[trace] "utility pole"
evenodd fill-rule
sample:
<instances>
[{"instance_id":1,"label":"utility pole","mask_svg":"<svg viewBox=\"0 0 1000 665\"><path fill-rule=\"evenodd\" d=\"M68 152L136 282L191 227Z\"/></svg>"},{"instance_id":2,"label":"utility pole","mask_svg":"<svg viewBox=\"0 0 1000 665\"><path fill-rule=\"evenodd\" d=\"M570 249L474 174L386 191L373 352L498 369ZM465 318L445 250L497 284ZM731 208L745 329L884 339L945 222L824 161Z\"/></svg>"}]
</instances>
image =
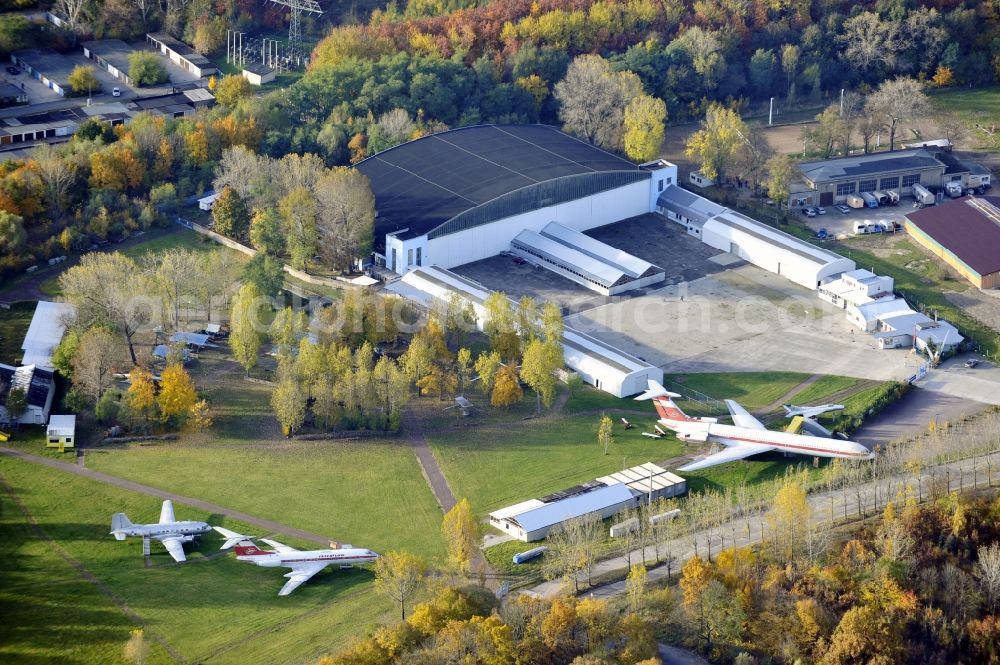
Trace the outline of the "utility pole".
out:
<instances>
[{"instance_id":1,"label":"utility pole","mask_svg":"<svg viewBox=\"0 0 1000 665\"><path fill-rule=\"evenodd\" d=\"M769 112L769 120L768 125L772 127L773 121L773 106L774 96L770 97Z\"/></svg>"},{"instance_id":2,"label":"utility pole","mask_svg":"<svg viewBox=\"0 0 1000 665\"><path fill-rule=\"evenodd\" d=\"M844 112L844 97L845 91L843 87L840 92L840 117L843 118Z\"/></svg>"}]
</instances>

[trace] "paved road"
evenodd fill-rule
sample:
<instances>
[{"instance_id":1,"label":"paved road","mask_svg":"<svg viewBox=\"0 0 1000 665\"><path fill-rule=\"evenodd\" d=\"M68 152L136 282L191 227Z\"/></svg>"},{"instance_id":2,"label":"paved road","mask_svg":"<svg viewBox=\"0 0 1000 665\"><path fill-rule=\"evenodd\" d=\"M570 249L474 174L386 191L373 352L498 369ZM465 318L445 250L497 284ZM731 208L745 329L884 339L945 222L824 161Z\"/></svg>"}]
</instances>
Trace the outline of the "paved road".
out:
<instances>
[{"instance_id":1,"label":"paved road","mask_svg":"<svg viewBox=\"0 0 1000 665\"><path fill-rule=\"evenodd\" d=\"M972 355L964 355L946 361L930 372L919 382L922 387L962 398L996 405L1000 405L1000 367L984 360L974 369L964 368L964 362Z\"/></svg>"},{"instance_id":2,"label":"paved road","mask_svg":"<svg viewBox=\"0 0 1000 665\"><path fill-rule=\"evenodd\" d=\"M861 443L869 447L899 438L916 435L927 431L928 424L932 421L943 422L947 421L954 422L965 416L977 413L985 409L988 405L982 402L962 398L928 389L921 383L913 387L902 399L892 404L876 416L867 419L863 425L850 436L851 440Z\"/></svg>"},{"instance_id":3,"label":"paved road","mask_svg":"<svg viewBox=\"0 0 1000 665\"><path fill-rule=\"evenodd\" d=\"M660 547L661 556L668 549L675 560L670 572L676 573L684 563L696 553L705 556L707 538L711 533L713 542L713 554L724 547L742 547L759 543L767 526L765 515L756 515L748 518L733 519L711 531L703 530L669 542ZM857 515L859 501L866 517L876 513L876 500L880 509L884 503L883 494L893 495L906 482L912 482L912 476L900 476L893 477L893 489L887 490L885 481L881 482L882 493L877 494L874 482L862 485L860 491L854 489L823 492L810 495L809 502L815 515L833 515L837 520ZM926 469L920 477L921 486L927 490L934 478L940 480L944 473L948 479L950 489L971 488L976 484L984 487L988 481L983 470L976 473L972 470L972 460L962 460ZM621 556L597 562L592 571L592 576L599 577L625 575L628 565L626 558ZM568 585L562 580L553 580L536 585L524 592L537 597L554 597L562 594ZM623 580L583 591L587 597L610 597L627 592ZM631 553L632 563L642 560L653 563L656 554L652 546ZM667 578L667 566L660 566L648 571L649 583ZM990 456L995 463L1000 463L1000 451ZM1000 473L994 472L992 482L1000 481Z\"/></svg>"},{"instance_id":4,"label":"paved road","mask_svg":"<svg viewBox=\"0 0 1000 665\"><path fill-rule=\"evenodd\" d=\"M325 546L329 544L330 538L325 536L237 511L212 503L162 490L156 488L92 470L79 466L75 463L65 462L0 446L0 455L12 457L39 464L136 492L189 505L214 514L219 514L260 528L268 533L289 536Z\"/></svg>"}]
</instances>

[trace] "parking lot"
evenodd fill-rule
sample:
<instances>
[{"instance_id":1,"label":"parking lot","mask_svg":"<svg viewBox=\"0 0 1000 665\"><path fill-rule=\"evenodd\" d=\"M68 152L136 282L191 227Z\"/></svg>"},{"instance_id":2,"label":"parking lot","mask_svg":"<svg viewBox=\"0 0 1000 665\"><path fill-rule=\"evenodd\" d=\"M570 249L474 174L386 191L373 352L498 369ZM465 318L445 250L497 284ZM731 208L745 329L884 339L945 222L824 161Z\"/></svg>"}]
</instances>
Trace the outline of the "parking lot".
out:
<instances>
[{"instance_id":1,"label":"parking lot","mask_svg":"<svg viewBox=\"0 0 1000 665\"><path fill-rule=\"evenodd\" d=\"M567 324L588 332L671 373L741 371L791 371L852 376L879 380L900 379L914 374L921 360L906 350L879 351L873 337L853 330L841 310L817 298L813 293L771 273L743 263L718 273L677 284L631 299L608 304L568 317Z\"/></svg>"},{"instance_id":2,"label":"parking lot","mask_svg":"<svg viewBox=\"0 0 1000 665\"><path fill-rule=\"evenodd\" d=\"M912 209L913 199L906 199L896 206L882 206L875 208L849 209L849 213L844 213L833 206L825 206L826 214L810 218L801 213L797 214L807 226L818 233L823 229L829 234L835 237L855 235L855 223L860 222L884 222L887 229L894 223L903 224L905 214Z\"/></svg>"},{"instance_id":3,"label":"parking lot","mask_svg":"<svg viewBox=\"0 0 1000 665\"><path fill-rule=\"evenodd\" d=\"M686 234L681 227L655 215L644 215L588 231L588 235L617 248L633 254L666 270L665 284L675 284L694 280L726 269L724 264L709 259L721 253ZM535 298L539 303L556 302L568 313L580 312L612 302L636 297L662 288L664 284L628 292L621 296L607 297L590 290L563 276L529 263L517 264L510 257L499 256L453 268L454 272L476 280L488 288L503 291L515 299L525 295Z\"/></svg>"}]
</instances>

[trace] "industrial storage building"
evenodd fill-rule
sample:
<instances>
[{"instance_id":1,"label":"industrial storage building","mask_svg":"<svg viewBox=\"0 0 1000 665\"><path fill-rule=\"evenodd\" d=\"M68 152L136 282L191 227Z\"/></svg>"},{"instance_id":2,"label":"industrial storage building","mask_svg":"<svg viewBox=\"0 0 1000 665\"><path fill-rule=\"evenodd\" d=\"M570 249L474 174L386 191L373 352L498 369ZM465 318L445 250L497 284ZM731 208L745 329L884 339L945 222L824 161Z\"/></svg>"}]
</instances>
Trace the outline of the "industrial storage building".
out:
<instances>
[{"instance_id":1,"label":"industrial storage building","mask_svg":"<svg viewBox=\"0 0 1000 665\"><path fill-rule=\"evenodd\" d=\"M913 310L904 299L889 294L860 304L848 304L846 308L848 321L863 331L873 334L880 349L907 347L915 347L923 352L930 341L939 350L945 352L956 351L965 339L952 324L942 319L933 319L922 313Z\"/></svg>"},{"instance_id":2,"label":"industrial storage building","mask_svg":"<svg viewBox=\"0 0 1000 665\"><path fill-rule=\"evenodd\" d=\"M658 193L676 181L676 166L661 161L639 166L551 127L485 125L451 130L414 140L369 157L355 166L369 178L376 201L375 245L390 270L402 274L414 268L431 265L448 268L496 255L508 249L513 238L524 229L538 232L553 220L579 232L653 211Z\"/></svg>"},{"instance_id":3,"label":"industrial storage building","mask_svg":"<svg viewBox=\"0 0 1000 665\"><path fill-rule=\"evenodd\" d=\"M665 273L663 269L632 255L555 222L551 222L538 233L527 229L521 231L511 242L511 250L526 259L606 296L614 295L664 281Z\"/></svg>"},{"instance_id":4,"label":"industrial storage building","mask_svg":"<svg viewBox=\"0 0 1000 665\"><path fill-rule=\"evenodd\" d=\"M567 367L578 373L584 381L620 398L644 391L650 378L662 383L663 375L661 370L595 338L565 326L563 338L564 361ZM491 291L474 281L435 266L414 268L400 279L388 285L387 290L429 307L439 304L449 304L453 293L472 306L478 329L482 330L487 316L484 303Z\"/></svg>"},{"instance_id":5,"label":"industrial storage building","mask_svg":"<svg viewBox=\"0 0 1000 665\"><path fill-rule=\"evenodd\" d=\"M818 290L819 297L843 309L851 305L859 305L871 302L879 298L894 298L894 279L889 276L879 276L866 269L856 269L844 273L836 279L823 283Z\"/></svg>"},{"instance_id":6,"label":"industrial storage building","mask_svg":"<svg viewBox=\"0 0 1000 665\"><path fill-rule=\"evenodd\" d=\"M186 44L165 33L147 33L147 42L176 64L199 78L213 75L219 72L218 68L205 57Z\"/></svg>"},{"instance_id":7,"label":"industrial storage building","mask_svg":"<svg viewBox=\"0 0 1000 665\"><path fill-rule=\"evenodd\" d=\"M585 515L596 514L603 520L626 510L662 497L680 496L687 491L686 480L654 464L648 463L634 467L537 499L527 501L490 513L490 525L525 542L537 541L546 537L551 530L560 524Z\"/></svg>"},{"instance_id":8,"label":"industrial storage building","mask_svg":"<svg viewBox=\"0 0 1000 665\"><path fill-rule=\"evenodd\" d=\"M917 242L938 256L980 289L1000 288L1000 197L989 196L978 198L968 197L945 202L939 205L907 213L906 230Z\"/></svg>"},{"instance_id":9,"label":"industrial storage building","mask_svg":"<svg viewBox=\"0 0 1000 665\"><path fill-rule=\"evenodd\" d=\"M791 207L843 203L849 195L876 191L893 190L903 196L912 194L912 186L917 183L931 187L940 187L949 182L961 182L965 188L989 184L989 172L978 164L961 160L946 152L932 149L914 149L799 163L799 169L804 183L803 187L794 188L789 201Z\"/></svg>"},{"instance_id":10,"label":"industrial storage building","mask_svg":"<svg viewBox=\"0 0 1000 665\"><path fill-rule=\"evenodd\" d=\"M730 253L759 267L784 277L809 289L816 289L823 281L855 268L855 263L851 260L756 221L737 212L728 210L709 219L702 227L702 240L705 244Z\"/></svg>"},{"instance_id":11,"label":"industrial storage building","mask_svg":"<svg viewBox=\"0 0 1000 665\"><path fill-rule=\"evenodd\" d=\"M17 389L23 390L26 397L27 407L17 420L21 424L43 425L47 423L55 391L54 372L34 365L24 365L16 368L9 365L0 364L0 423L9 423L12 419L7 410L7 400L11 391Z\"/></svg>"},{"instance_id":12,"label":"industrial storage building","mask_svg":"<svg viewBox=\"0 0 1000 665\"><path fill-rule=\"evenodd\" d=\"M700 239L703 226L709 219L726 211L727 208L677 186L666 187L657 200L656 211L673 221L685 226L688 234Z\"/></svg>"}]
</instances>

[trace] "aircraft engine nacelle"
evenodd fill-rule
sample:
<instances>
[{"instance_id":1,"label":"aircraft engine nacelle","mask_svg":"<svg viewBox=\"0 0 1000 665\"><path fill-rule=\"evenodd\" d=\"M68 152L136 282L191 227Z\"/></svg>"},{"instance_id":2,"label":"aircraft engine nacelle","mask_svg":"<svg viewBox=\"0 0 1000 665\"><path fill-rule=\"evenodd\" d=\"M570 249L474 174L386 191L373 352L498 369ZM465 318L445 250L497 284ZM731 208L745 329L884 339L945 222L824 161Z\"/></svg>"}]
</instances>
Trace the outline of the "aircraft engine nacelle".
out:
<instances>
[{"instance_id":1,"label":"aircraft engine nacelle","mask_svg":"<svg viewBox=\"0 0 1000 665\"><path fill-rule=\"evenodd\" d=\"M703 442L707 441L708 434L707 430L696 430L694 431L689 431L678 433L678 438L686 442Z\"/></svg>"},{"instance_id":2,"label":"aircraft engine nacelle","mask_svg":"<svg viewBox=\"0 0 1000 665\"><path fill-rule=\"evenodd\" d=\"M189 543L194 541L196 536L192 535L185 535L180 538L181 543Z\"/></svg>"}]
</instances>

